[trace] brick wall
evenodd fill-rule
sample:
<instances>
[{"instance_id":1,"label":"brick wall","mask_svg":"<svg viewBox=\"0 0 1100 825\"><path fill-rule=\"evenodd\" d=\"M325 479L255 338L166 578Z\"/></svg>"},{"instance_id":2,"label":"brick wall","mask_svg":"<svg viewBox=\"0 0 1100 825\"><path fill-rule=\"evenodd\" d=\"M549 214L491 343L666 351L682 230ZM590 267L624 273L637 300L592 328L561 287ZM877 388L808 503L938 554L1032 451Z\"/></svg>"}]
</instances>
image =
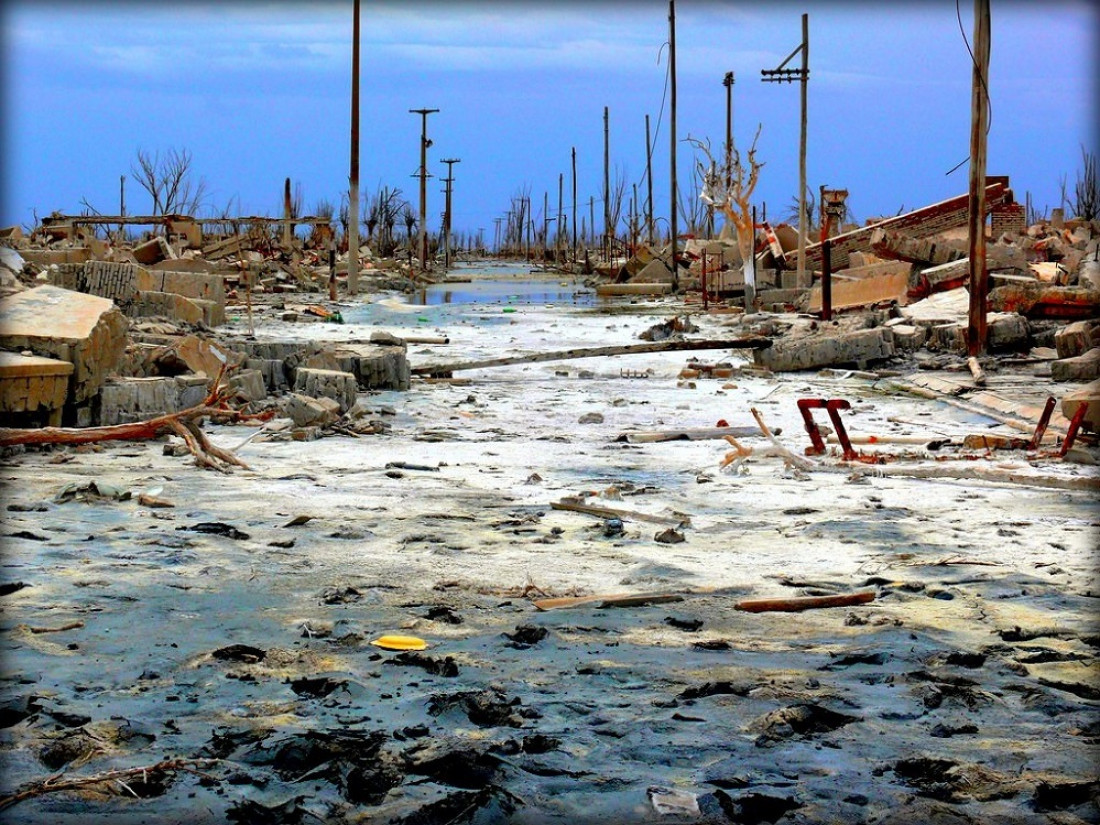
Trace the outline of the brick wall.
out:
<instances>
[{"instance_id":1,"label":"brick wall","mask_svg":"<svg viewBox=\"0 0 1100 825\"><path fill-rule=\"evenodd\" d=\"M832 239L832 264L834 271L848 266L848 254L853 251L872 252L871 239L876 229L900 230L915 238L925 238L947 230L967 225L970 195L962 195L837 236ZM991 212L1003 204L1012 202L1012 193L999 178L986 187L986 209ZM806 265L809 270L820 270L822 263L821 243L806 246ZM787 268L797 267L797 250L791 250L783 256Z\"/></svg>"},{"instance_id":2,"label":"brick wall","mask_svg":"<svg viewBox=\"0 0 1100 825\"><path fill-rule=\"evenodd\" d=\"M991 219L991 236L993 240L998 240L1003 234L1009 234L1010 236L1024 234L1027 230L1025 209L1023 205L1013 202L1003 202L993 209Z\"/></svg>"}]
</instances>

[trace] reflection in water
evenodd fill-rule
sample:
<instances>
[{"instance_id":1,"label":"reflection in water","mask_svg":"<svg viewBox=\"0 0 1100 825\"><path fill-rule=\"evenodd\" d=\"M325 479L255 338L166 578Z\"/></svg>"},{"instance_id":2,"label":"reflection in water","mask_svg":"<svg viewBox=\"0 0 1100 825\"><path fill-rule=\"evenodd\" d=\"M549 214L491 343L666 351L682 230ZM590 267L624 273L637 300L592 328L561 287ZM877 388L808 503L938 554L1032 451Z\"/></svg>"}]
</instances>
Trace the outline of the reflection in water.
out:
<instances>
[{"instance_id":1,"label":"reflection in water","mask_svg":"<svg viewBox=\"0 0 1100 825\"><path fill-rule=\"evenodd\" d=\"M412 302L424 305L457 304L498 304L502 305L519 304L565 304L577 306L592 306L595 302L595 292L573 282L554 282L543 280L528 281L473 281L466 283L449 283L432 285L416 293Z\"/></svg>"}]
</instances>

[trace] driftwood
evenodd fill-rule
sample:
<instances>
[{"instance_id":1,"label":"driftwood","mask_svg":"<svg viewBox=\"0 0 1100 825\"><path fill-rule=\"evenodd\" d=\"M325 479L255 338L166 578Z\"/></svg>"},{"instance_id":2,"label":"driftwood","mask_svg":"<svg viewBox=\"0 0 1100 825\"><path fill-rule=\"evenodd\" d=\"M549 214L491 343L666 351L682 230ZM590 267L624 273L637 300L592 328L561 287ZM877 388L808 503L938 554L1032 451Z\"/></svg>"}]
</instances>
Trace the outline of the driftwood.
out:
<instances>
[{"instance_id":1,"label":"driftwood","mask_svg":"<svg viewBox=\"0 0 1100 825\"><path fill-rule=\"evenodd\" d=\"M128 779L141 778L144 782L151 775L182 771L192 773L208 780L217 781L217 778L199 769L215 765L219 761L215 759L168 759L149 766L115 770L80 778L64 779L62 773L55 774L45 779L32 782L20 790L0 798L0 810L10 807L23 800L51 793L74 790L111 782L116 783L133 794L124 780Z\"/></svg>"},{"instance_id":2,"label":"driftwood","mask_svg":"<svg viewBox=\"0 0 1100 825\"><path fill-rule=\"evenodd\" d=\"M747 337L736 339L720 340L712 339L656 342L650 343L573 349L561 351L536 353L446 364L427 365L411 368L411 374L420 376L449 377L451 373L458 371L510 365L605 356L672 351L686 351L712 349L763 349L771 346L771 339L760 337Z\"/></svg>"},{"instance_id":3,"label":"driftwood","mask_svg":"<svg viewBox=\"0 0 1100 825\"><path fill-rule=\"evenodd\" d=\"M986 375L978 359L974 355L967 358L967 366L971 373L975 383L978 386L985 386L986 382Z\"/></svg>"},{"instance_id":4,"label":"driftwood","mask_svg":"<svg viewBox=\"0 0 1100 825\"><path fill-rule=\"evenodd\" d=\"M615 442L640 443L652 443L681 440L694 441L700 440L719 439L730 437L750 437L758 434L758 429L751 427L716 427L714 428L690 428L675 430L653 431L628 431L621 433L615 438Z\"/></svg>"},{"instance_id":5,"label":"driftwood","mask_svg":"<svg viewBox=\"0 0 1100 825\"><path fill-rule=\"evenodd\" d=\"M690 524L690 517L664 516L624 509L589 505L577 502L563 501L551 502L551 508L555 510L578 512L602 518L621 518L630 520L643 521L658 524L676 526Z\"/></svg>"},{"instance_id":6,"label":"driftwood","mask_svg":"<svg viewBox=\"0 0 1100 825\"><path fill-rule=\"evenodd\" d=\"M856 593L828 596L743 600L734 604L735 609L748 612L797 612L809 609L852 606L873 601L875 597L874 591L862 591Z\"/></svg>"},{"instance_id":7,"label":"driftwood","mask_svg":"<svg viewBox=\"0 0 1100 825\"><path fill-rule=\"evenodd\" d=\"M231 465L251 469L232 453L211 443L201 429L199 422L205 417L228 417L235 420L246 416L227 408L219 375L210 394L202 403L182 411L163 415L145 421L98 427L76 428L53 427L33 428L0 428L0 447L28 444L63 444L76 445L118 440L129 441L153 439L169 431L181 437L194 457L197 465L229 473Z\"/></svg>"},{"instance_id":8,"label":"driftwood","mask_svg":"<svg viewBox=\"0 0 1100 825\"><path fill-rule=\"evenodd\" d=\"M575 597L560 597L537 600L532 603L537 609L545 611L597 603L599 608L612 607L634 607L682 601L683 595L664 593L653 594L618 594Z\"/></svg>"},{"instance_id":9,"label":"driftwood","mask_svg":"<svg viewBox=\"0 0 1100 825\"><path fill-rule=\"evenodd\" d=\"M813 462L792 452L778 441L778 440L765 423L759 411L755 408L751 408L750 411L764 436L771 442L777 453L783 457L785 462L799 469L804 470L814 469L817 465Z\"/></svg>"}]
</instances>

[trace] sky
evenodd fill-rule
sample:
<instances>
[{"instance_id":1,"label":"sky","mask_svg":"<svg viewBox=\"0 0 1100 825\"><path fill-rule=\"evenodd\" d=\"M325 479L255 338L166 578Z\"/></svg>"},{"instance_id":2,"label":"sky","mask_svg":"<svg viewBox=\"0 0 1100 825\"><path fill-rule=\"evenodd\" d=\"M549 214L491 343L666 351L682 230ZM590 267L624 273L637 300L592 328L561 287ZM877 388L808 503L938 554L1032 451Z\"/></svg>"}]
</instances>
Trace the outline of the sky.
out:
<instances>
[{"instance_id":1,"label":"sky","mask_svg":"<svg viewBox=\"0 0 1100 825\"><path fill-rule=\"evenodd\" d=\"M79 213L87 203L103 214L118 214L120 177L130 173L138 152L190 151L194 178L207 183L206 214L279 215L285 177L300 187L307 214L321 200L337 202L347 189L350 164L352 2L255 2L190 0L166 4L104 0L80 3L8 0L0 9L0 226L32 224L50 212ZM391 2L364 0L361 7L360 184L364 198L381 186L397 187L417 210L421 118L409 109L438 108L428 119L428 228L439 228L447 157L454 163L453 229L493 239L495 222L525 190L541 224L544 192L555 216L562 182L567 230L571 211L572 149L577 153L578 224L591 210L602 227L604 108L608 109L612 175L646 198L646 115L651 121L655 213L665 226L669 212L668 0L561 2ZM807 184L813 194L822 186L848 189L850 214L860 222L963 194L968 189L972 64L966 41L973 39L973 0L915 0L896 2L755 2L679 0L676 4L677 166L684 199L695 200L692 171L698 154L687 138L709 141L716 156L725 141L727 71L734 72L732 107L735 145L745 152L759 127L757 159L764 162L754 200L773 222L790 216L798 196L800 85L761 82L761 69L774 69L801 43L801 14L809 13ZM1028 194L1039 213L1060 205L1062 180L1071 192L1086 150L1097 150L1098 8L1094 2L992 0L988 174L1008 176L1019 201ZM132 178L125 183L128 214L149 213L150 200Z\"/></svg>"}]
</instances>

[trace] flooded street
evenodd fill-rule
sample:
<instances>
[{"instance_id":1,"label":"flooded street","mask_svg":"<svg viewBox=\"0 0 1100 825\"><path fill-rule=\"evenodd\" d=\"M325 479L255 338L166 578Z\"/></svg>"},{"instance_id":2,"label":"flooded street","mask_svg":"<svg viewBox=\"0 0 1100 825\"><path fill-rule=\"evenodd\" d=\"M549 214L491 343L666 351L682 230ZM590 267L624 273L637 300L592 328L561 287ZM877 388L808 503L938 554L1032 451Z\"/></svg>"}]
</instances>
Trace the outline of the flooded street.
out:
<instances>
[{"instance_id":1,"label":"flooded street","mask_svg":"<svg viewBox=\"0 0 1100 825\"><path fill-rule=\"evenodd\" d=\"M731 379L679 379L688 354L671 352L470 370L458 382L414 382L409 392L360 393L359 403L390 424L382 435L245 443L256 427L206 425L211 440L236 452L251 468L226 475L198 471L155 441L27 453L5 460L5 607L3 623L4 794L61 769L84 775L184 759L183 768L124 779L126 787L36 795L1 813L11 822L500 822L858 821L1095 822L1097 659L1095 536L1100 518L1094 492L948 478L906 478L864 469L794 471L775 456L753 455L736 469L718 467L729 446L722 440L631 442L624 433L753 424L752 407L795 453L809 444L795 401L803 397L846 398L849 432L952 436L989 428L989 422L936 402L882 392L874 379L837 370L774 377L751 368L748 354L712 354L733 368ZM422 305L381 295L345 311L345 325L284 323L262 314L256 337L357 340L374 330L447 337L448 345L410 344L412 365L629 341L678 308L660 301L593 301L576 282L528 277L432 287ZM739 600L868 592L870 604L797 613L753 613L734 609ZM669 598L617 608L597 601L547 611L534 605L544 597L639 593ZM1081 464L1031 466L1010 457L981 463L1067 483L1096 474ZM697 314L701 336L739 335L740 316ZM394 633L423 639L427 649L394 653L371 643ZM620 511L613 519L551 507L566 500ZM146 507L142 493L174 506ZM764 452L763 437L742 440Z\"/></svg>"}]
</instances>

